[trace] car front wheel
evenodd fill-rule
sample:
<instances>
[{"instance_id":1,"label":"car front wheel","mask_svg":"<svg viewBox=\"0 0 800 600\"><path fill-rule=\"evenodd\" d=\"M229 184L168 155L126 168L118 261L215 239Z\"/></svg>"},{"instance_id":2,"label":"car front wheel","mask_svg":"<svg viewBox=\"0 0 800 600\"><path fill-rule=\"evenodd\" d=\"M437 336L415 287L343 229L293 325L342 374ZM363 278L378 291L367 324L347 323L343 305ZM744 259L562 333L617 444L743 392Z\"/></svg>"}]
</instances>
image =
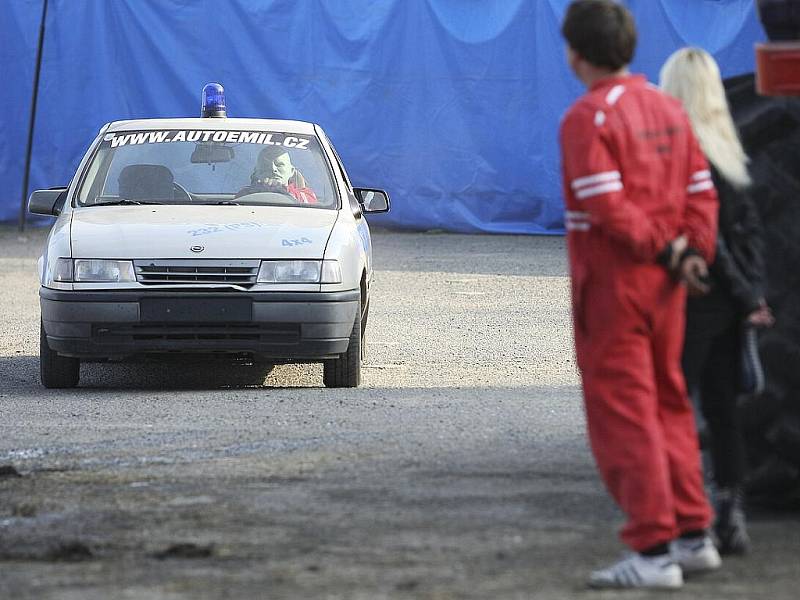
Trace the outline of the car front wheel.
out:
<instances>
[{"instance_id":1,"label":"car front wheel","mask_svg":"<svg viewBox=\"0 0 800 600\"><path fill-rule=\"evenodd\" d=\"M324 361L323 370L323 379L325 387L358 387L360 383L363 341L362 328L362 316L360 306L356 313L355 321L349 339L348 350L335 359Z\"/></svg>"},{"instance_id":2,"label":"car front wheel","mask_svg":"<svg viewBox=\"0 0 800 600\"><path fill-rule=\"evenodd\" d=\"M43 324L44 323L40 323L40 371L41 381L44 387L49 388L73 388L79 383L80 360L76 358L61 356L49 347Z\"/></svg>"}]
</instances>

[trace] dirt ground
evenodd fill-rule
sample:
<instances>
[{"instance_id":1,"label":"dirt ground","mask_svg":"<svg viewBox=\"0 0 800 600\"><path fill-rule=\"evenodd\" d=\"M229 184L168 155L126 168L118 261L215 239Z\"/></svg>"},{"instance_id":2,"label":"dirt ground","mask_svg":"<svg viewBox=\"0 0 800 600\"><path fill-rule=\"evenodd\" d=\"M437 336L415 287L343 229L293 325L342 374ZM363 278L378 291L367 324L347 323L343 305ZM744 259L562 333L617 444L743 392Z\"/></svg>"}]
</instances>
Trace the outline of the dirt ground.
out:
<instances>
[{"instance_id":1,"label":"dirt ground","mask_svg":"<svg viewBox=\"0 0 800 600\"><path fill-rule=\"evenodd\" d=\"M79 389L46 391L38 382L38 285L34 267L47 231L0 227L0 462L18 473L0 471L0 598L44 600L274 598L382 599L529 598L647 598L664 594L641 592L596 592L585 589L587 572L616 558L623 549L615 537L621 518L600 484L586 445L579 385L572 351L563 238L516 236L470 236L374 232L376 280L372 298L364 386L354 390L325 390L319 365L276 366L183 361L83 365ZM683 591L667 595L709 599L795 599L800 585L800 520L796 513L753 512L751 530L755 548L751 557L727 560L721 572L688 581Z\"/></svg>"}]
</instances>

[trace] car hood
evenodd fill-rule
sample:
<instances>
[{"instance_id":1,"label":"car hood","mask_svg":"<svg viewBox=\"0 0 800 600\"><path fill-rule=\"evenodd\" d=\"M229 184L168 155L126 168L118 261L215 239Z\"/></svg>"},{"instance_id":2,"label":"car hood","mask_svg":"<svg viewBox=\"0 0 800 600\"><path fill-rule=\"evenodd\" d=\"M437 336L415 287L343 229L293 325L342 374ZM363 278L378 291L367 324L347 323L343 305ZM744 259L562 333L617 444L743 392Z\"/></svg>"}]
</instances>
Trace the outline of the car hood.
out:
<instances>
[{"instance_id":1,"label":"car hood","mask_svg":"<svg viewBox=\"0 0 800 600\"><path fill-rule=\"evenodd\" d=\"M133 259L156 258L270 258L321 259L339 211L304 207L206 206L173 206L144 205L77 208L73 213L71 229L72 257L77 258L128 258Z\"/></svg>"}]
</instances>

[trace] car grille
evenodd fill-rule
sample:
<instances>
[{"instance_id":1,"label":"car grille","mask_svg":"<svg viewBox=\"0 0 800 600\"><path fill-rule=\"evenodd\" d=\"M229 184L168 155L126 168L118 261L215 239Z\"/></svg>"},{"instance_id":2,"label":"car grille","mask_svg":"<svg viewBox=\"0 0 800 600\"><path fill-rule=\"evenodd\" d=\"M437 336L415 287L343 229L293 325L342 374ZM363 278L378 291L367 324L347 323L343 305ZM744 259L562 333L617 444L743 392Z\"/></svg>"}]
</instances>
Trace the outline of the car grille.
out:
<instances>
[{"instance_id":1,"label":"car grille","mask_svg":"<svg viewBox=\"0 0 800 600\"><path fill-rule=\"evenodd\" d=\"M136 276L139 283L146 285L226 284L232 284L244 287L253 286L256 282L260 264L259 260L144 260L134 261Z\"/></svg>"}]
</instances>

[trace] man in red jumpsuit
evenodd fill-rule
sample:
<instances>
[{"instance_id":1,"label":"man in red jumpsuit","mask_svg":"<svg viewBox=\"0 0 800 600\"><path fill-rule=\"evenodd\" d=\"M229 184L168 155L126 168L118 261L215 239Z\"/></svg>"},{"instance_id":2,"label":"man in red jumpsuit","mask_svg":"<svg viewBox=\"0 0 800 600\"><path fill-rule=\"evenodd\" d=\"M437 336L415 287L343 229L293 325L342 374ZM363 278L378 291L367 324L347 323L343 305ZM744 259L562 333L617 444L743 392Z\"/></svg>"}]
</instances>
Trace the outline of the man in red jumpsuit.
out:
<instances>
[{"instance_id":1,"label":"man in red jumpsuit","mask_svg":"<svg viewBox=\"0 0 800 600\"><path fill-rule=\"evenodd\" d=\"M677 279L681 276L699 290L715 245L717 198L705 160L679 102L661 93L641 76L627 74L637 37L631 14L613 0L577 0L570 5L562 27L571 68L589 90L567 111L560 132L577 361L581 373L591 448L605 484L628 518L620 536L635 552L608 568L592 573L589 583L594 587L681 587L684 573L718 568L721 560L706 531L713 517L704 490L696 428L681 369L686 289Z\"/></svg>"}]
</instances>

